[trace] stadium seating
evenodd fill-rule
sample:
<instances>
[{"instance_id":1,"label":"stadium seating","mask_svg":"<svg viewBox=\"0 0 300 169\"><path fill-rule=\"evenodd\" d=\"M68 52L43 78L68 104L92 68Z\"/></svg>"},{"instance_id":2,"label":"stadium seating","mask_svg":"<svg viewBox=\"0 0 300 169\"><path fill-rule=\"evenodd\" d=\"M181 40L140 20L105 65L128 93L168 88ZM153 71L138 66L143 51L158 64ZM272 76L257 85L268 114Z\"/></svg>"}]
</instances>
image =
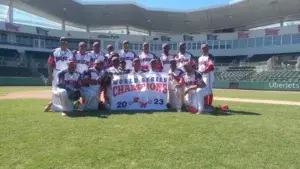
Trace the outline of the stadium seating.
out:
<instances>
[{"instance_id":1,"label":"stadium seating","mask_svg":"<svg viewBox=\"0 0 300 169\"><path fill-rule=\"evenodd\" d=\"M254 73L255 73L254 69L256 68L252 67L228 67L230 68L226 71L220 72L215 72L215 79L218 80L223 80L238 81L247 79L248 77Z\"/></svg>"},{"instance_id":2,"label":"stadium seating","mask_svg":"<svg viewBox=\"0 0 300 169\"><path fill-rule=\"evenodd\" d=\"M32 77L33 74L30 68L20 67L7 67L1 66L0 69L0 76L13 77Z\"/></svg>"},{"instance_id":3,"label":"stadium seating","mask_svg":"<svg viewBox=\"0 0 300 169\"><path fill-rule=\"evenodd\" d=\"M258 73L252 75L250 78L251 81L276 81L287 82L291 82L300 81L300 71L266 71Z\"/></svg>"}]
</instances>

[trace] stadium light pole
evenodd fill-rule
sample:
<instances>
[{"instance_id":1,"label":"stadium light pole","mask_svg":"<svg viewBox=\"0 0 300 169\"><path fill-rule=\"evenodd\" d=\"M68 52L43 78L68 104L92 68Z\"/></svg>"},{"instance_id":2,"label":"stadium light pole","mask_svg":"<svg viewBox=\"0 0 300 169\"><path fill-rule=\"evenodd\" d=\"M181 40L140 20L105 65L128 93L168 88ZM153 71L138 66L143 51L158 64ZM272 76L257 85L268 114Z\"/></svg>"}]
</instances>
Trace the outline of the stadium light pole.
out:
<instances>
[{"instance_id":1,"label":"stadium light pole","mask_svg":"<svg viewBox=\"0 0 300 169\"><path fill-rule=\"evenodd\" d=\"M61 9L63 10L63 14L62 23L62 30L65 31L66 30L65 27L66 14L67 10L66 8Z\"/></svg>"},{"instance_id":2,"label":"stadium light pole","mask_svg":"<svg viewBox=\"0 0 300 169\"><path fill-rule=\"evenodd\" d=\"M13 8L13 0L9 0L8 8L8 12L7 17L9 23L13 23L13 13L14 15Z\"/></svg>"},{"instance_id":3,"label":"stadium light pole","mask_svg":"<svg viewBox=\"0 0 300 169\"><path fill-rule=\"evenodd\" d=\"M151 26L151 20L150 19L146 19L146 20L149 25L148 33L150 37L152 33L151 32L151 28L152 24Z\"/></svg>"}]
</instances>

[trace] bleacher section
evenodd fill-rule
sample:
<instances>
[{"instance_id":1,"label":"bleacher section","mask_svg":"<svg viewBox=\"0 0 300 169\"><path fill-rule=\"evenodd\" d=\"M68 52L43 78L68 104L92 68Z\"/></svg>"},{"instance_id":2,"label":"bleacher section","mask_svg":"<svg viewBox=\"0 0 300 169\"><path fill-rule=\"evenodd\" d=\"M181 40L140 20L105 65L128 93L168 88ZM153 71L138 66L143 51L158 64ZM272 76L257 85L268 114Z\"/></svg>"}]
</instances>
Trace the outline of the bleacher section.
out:
<instances>
[{"instance_id":1,"label":"bleacher section","mask_svg":"<svg viewBox=\"0 0 300 169\"><path fill-rule=\"evenodd\" d=\"M266 71L258 73L252 75L249 79L252 81L270 81L287 82L293 82L300 81L300 71Z\"/></svg>"},{"instance_id":2,"label":"bleacher section","mask_svg":"<svg viewBox=\"0 0 300 169\"><path fill-rule=\"evenodd\" d=\"M0 78L1 76L8 77L32 77L33 75L33 74L30 68L20 67L7 67L1 66L0 69Z\"/></svg>"},{"instance_id":3,"label":"bleacher section","mask_svg":"<svg viewBox=\"0 0 300 169\"><path fill-rule=\"evenodd\" d=\"M215 72L215 79L221 81L223 80L238 81L247 79L248 77L254 73L255 73L254 69L256 68L254 67L228 67L230 68L226 71L220 72Z\"/></svg>"}]
</instances>

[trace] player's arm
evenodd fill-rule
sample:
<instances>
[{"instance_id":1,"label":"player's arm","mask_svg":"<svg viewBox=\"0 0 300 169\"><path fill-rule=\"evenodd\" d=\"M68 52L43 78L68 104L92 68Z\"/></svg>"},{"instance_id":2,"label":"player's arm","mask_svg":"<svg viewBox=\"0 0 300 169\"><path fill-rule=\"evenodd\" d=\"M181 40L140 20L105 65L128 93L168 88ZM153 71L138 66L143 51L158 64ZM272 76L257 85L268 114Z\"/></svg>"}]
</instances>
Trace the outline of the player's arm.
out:
<instances>
[{"instance_id":1,"label":"player's arm","mask_svg":"<svg viewBox=\"0 0 300 169\"><path fill-rule=\"evenodd\" d=\"M53 71L55 66L55 62L54 57L53 55L50 55L47 62L48 64L47 63L48 67L48 71L49 79L51 82L53 78Z\"/></svg>"},{"instance_id":2,"label":"player's arm","mask_svg":"<svg viewBox=\"0 0 300 169\"><path fill-rule=\"evenodd\" d=\"M66 72L67 71L61 71L58 75L58 80L57 87L59 88L66 89L67 85L66 87L64 76Z\"/></svg>"},{"instance_id":3,"label":"player's arm","mask_svg":"<svg viewBox=\"0 0 300 169\"><path fill-rule=\"evenodd\" d=\"M205 68L204 73L207 73L214 70L214 67L213 62L210 58L207 63Z\"/></svg>"}]
</instances>

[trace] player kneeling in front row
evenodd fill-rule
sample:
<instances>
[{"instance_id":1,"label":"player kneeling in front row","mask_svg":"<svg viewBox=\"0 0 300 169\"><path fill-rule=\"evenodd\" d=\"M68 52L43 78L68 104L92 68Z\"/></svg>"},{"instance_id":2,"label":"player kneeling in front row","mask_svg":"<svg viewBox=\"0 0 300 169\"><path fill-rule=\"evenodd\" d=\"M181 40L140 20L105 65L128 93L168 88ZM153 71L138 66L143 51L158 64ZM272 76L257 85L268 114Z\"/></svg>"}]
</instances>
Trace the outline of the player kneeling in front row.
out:
<instances>
[{"instance_id":1,"label":"player kneeling in front row","mask_svg":"<svg viewBox=\"0 0 300 169\"><path fill-rule=\"evenodd\" d=\"M176 112L181 112L181 110L183 103L183 93L184 81L183 76L184 72L180 69L177 68L177 63L175 59L171 59L170 61L169 80L169 98L170 104L172 109L176 109L178 111Z\"/></svg>"},{"instance_id":2,"label":"player kneeling in front row","mask_svg":"<svg viewBox=\"0 0 300 169\"><path fill-rule=\"evenodd\" d=\"M102 79L104 75L104 69L103 71L104 66L104 62L105 61L99 59L95 60L93 68L91 68L84 72L82 76L82 87L83 85L82 89L81 87L82 95L85 99L85 100L84 104L80 104L79 107L80 110L97 110L100 99L100 84L102 83Z\"/></svg>"},{"instance_id":3,"label":"player kneeling in front row","mask_svg":"<svg viewBox=\"0 0 300 169\"><path fill-rule=\"evenodd\" d=\"M80 90L79 92L80 86L80 79L81 75L76 70L75 72L76 66L76 62L73 58L69 58L68 61L68 68L65 70L61 71L58 75L58 80L57 89L56 87L54 91L53 89L52 103L53 103L51 107L52 111L57 112L63 112L63 116L74 111L74 101L77 101L80 97Z\"/></svg>"},{"instance_id":4,"label":"player kneeling in front row","mask_svg":"<svg viewBox=\"0 0 300 169\"><path fill-rule=\"evenodd\" d=\"M205 89L206 85L203 80L201 74L193 69L190 63L184 63L184 67L185 73L184 77L185 87L184 96L185 94L186 107L189 112L194 113L200 114L201 113L204 111L204 103Z\"/></svg>"}]
</instances>

